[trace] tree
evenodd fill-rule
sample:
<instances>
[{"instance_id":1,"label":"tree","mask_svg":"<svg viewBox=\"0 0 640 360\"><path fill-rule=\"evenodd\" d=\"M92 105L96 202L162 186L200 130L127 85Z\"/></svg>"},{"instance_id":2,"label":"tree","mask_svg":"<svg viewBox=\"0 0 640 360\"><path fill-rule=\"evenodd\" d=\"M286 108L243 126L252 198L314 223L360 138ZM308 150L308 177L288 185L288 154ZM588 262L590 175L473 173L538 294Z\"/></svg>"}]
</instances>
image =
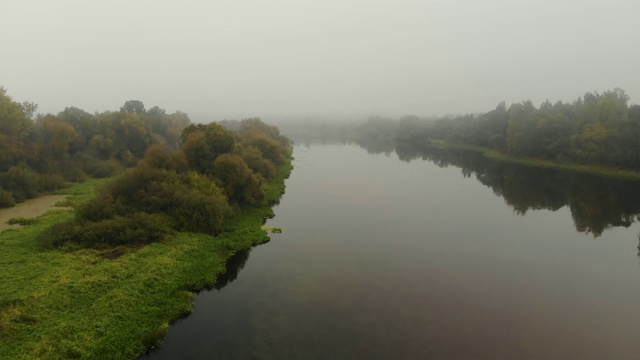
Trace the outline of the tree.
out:
<instances>
[{"instance_id":1,"label":"tree","mask_svg":"<svg viewBox=\"0 0 640 360\"><path fill-rule=\"evenodd\" d=\"M511 154L519 156L530 156L534 155L537 141L536 134L536 116L537 110L530 100L519 104L514 104L509 108L508 113L509 118L508 123L506 144L507 143L507 151Z\"/></svg>"},{"instance_id":2,"label":"tree","mask_svg":"<svg viewBox=\"0 0 640 360\"><path fill-rule=\"evenodd\" d=\"M165 110L158 107L157 105L147 111L147 118L152 130L159 138L158 142L163 142L173 148L179 148L181 134L184 128L190 124L190 120L187 114L178 111L172 114L166 114Z\"/></svg>"},{"instance_id":3,"label":"tree","mask_svg":"<svg viewBox=\"0 0 640 360\"><path fill-rule=\"evenodd\" d=\"M213 164L214 174L216 178L220 180L222 186L229 200L242 204L251 203L255 203L263 199L265 194L261 187L261 181L255 175L240 155L227 153L217 157Z\"/></svg>"},{"instance_id":4,"label":"tree","mask_svg":"<svg viewBox=\"0 0 640 360\"><path fill-rule=\"evenodd\" d=\"M120 109L121 112L129 113L146 114L146 111L143 102L142 102L138 100L129 100L125 102L125 103Z\"/></svg>"},{"instance_id":5,"label":"tree","mask_svg":"<svg viewBox=\"0 0 640 360\"><path fill-rule=\"evenodd\" d=\"M235 139L233 133L217 123L211 123L207 125L200 124L196 125L191 125L185 128L182 133L182 138L183 144L182 149L191 168L203 174L210 174L212 171L212 166L217 157L223 154L233 152L235 148Z\"/></svg>"},{"instance_id":6,"label":"tree","mask_svg":"<svg viewBox=\"0 0 640 360\"><path fill-rule=\"evenodd\" d=\"M28 139L33 129L33 122L25 116L22 105L12 100L6 93L5 89L0 87L0 171L5 171L11 166L16 164L21 160L29 159L36 156L29 148L28 143Z\"/></svg>"},{"instance_id":7,"label":"tree","mask_svg":"<svg viewBox=\"0 0 640 360\"><path fill-rule=\"evenodd\" d=\"M77 133L71 124L60 119L53 115L47 114L38 121L39 129L42 135L42 145L41 158L53 160L63 160L68 154L69 145Z\"/></svg>"},{"instance_id":8,"label":"tree","mask_svg":"<svg viewBox=\"0 0 640 360\"><path fill-rule=\"evenodd\" d=\"M128 152L132 153L138 159L143 157L146 149L152 142L152 137L151 128L149 125L145 116L139 113L128 113L123 115L119 114L119 119L115 129L116 137L115 142L119 150L121 157Z\"/></svg>"},{"instance_id":9,"label":"tree","mask_svg":"<svg viewBox=\"0 0 640 360\"><path fill-rule=\"evenodd\" d=\"M32 102L24 101L21 105L23 113L24 114L26 118L33 120L36 111L38 107L38 105Z\"/></svg>"}]
</instances>

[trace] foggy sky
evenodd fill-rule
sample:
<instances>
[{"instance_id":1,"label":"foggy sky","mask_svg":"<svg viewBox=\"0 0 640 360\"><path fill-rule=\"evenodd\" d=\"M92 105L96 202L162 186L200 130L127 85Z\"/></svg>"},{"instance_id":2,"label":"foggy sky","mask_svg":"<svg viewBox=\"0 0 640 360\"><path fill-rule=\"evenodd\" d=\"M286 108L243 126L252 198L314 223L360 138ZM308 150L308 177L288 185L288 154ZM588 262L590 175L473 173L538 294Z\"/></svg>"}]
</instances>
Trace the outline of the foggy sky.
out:
<instances>
[{"instance_id":1,"label":"foggy sky","mask_svg":"<svg viewBox=\"0 0 640 360\"><path fill-rule=\"evenodd\" d=\"M227 1L75 0L0 0L0 84L14 100L36 102L40 112L56 113L71 105L91 112L118 109L128 99L142 100L148 109L155 104L169 111L186 111L194 121L203 121L260 116L265 119L316 116L348 117L419 115L433 115L489 111L501 101L509 103L530 99L538 106L544 99L570 101L587 92L601 92L618 87L625 89L632 103L640 103L640 0L434 0L412 1L300 0L296 1L240 0Z\"/></svg>"}]
</instances>

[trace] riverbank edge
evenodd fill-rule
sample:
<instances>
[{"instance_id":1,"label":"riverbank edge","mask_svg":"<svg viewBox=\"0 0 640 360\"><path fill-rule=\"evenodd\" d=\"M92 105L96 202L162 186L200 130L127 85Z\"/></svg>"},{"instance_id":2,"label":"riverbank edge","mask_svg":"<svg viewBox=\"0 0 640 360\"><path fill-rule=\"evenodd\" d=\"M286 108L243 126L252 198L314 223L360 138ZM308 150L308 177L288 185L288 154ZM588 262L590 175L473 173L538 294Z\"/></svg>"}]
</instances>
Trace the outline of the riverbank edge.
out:
<instances>
[{"instance_id":1,"label":"riverbank edge","mask_svg":"<svg viewBox=\"0 0 640 360\"><path fill-rule=\"evenodd\" d=\"M227 263L237 252L249 249L255 246L271 241L267 231L262 228L266 220L274 217L273 206L278 204L286 189L285 180L288 179L293 169L292 161L293 161L292 149L289 149L289 156L278 170L276 176L270 181L263 184L265 192L265 199L263 204L243 208L240 214L229 223L223 233L215 237L219 241L222 248L227 250L217 254L224 267L217 267L215 273L209 273L205 276L192 278L194 285L184 289L190 293L189 303L190 307L188 312L181 313L177 316L171 316L157 331L146 335L142 340L146 347L144 351L138 354L138 358L161 347L162 342L166 336L168 329L173 322L189 315L193 310L193 296L202 291L212 289L217 282L219 276L227 272Z\"/></svg>"},{"instance_id":2,"label":"riverbank edge","mask_svg":"<svg viewBox=\"0 0 640 360\"><path fill-rule=\"evenodd\" d=\"M532 158L521 158L505 154L501 152L483 147L470 145L451 143L444 141L433 141L432 146L438 148L446 149L447 148L468 151L481 152L487 158L499 162L505 162L525 166L554 169L581 173L605 177L625 180L640 181L640 172L618 168L596 165L587 165L575 163L561 162Z\"/></svg>"},{"instance_id":3,"label":"riverbank edge","mask_svg":"<svg viewBox=\"0 0 640 360\"><path fill-rule=\"evenodd\" d=\"M77 249L41 250L37 245L35 239L39 233L52 224L69 219L73 214L72 210L51 211L38 218L35 224L0 234L0 246L8 251L0 257L0 266L12 266L0 290L0 358L30 359L51 358L134 359L161 344L172 322L192 312L194 293L213 287L219 276L225 272L227 260L237 252L270 241L269 235L261 228L266 219L275 216L272 208L285 192L285 181L293 170L291 152L285 163L280 169L274 179L264 184L266 196L262 204L242 208L239 214L228 222L226 229L215 237L203 234L179 233L171 239L139 248L119 248L111 250ZM65 205L76 205L93 197L95 193L87 194L86 188L93 188L91 180L84 190L74 187L59 192L71 195Z\"/></svg>"}]
</instances>

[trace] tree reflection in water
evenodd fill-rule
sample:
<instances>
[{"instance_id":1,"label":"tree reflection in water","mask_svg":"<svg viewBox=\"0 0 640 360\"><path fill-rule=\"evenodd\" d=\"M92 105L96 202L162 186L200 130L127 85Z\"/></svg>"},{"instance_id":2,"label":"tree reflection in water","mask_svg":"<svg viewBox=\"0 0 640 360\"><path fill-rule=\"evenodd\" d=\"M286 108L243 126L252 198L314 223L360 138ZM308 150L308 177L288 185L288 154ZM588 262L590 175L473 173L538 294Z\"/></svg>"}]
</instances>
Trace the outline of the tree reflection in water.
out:
<instances>
[{"instance_id":1,"label":"tree reflection in water","mask_svg":"<svg viewBox=\"0 0 640 360\"><path fill-rule=\"evenodd\" d=\"M227 285L231 283L237 279L239 273L244 267L248 261L251 249L241 250L235 253L232 257L227 260L225 273L219 275L216 283L213 287L217 290L220 290Z\"/></svg>"},{"instance_id":2,"label":"tree reflection in water","mask_svg":"<svg viewBox=\"0 0 640 360\"><path fill-rule=\"evenodd\" d=\"M461 168L464 177L475 176L478 181L490 188L519 214L524 215L530 210L545 209L555 211L565 206L569 207L577 231L591 234L595 237L599 236L608 228L621 226L628 227L635 221L640 213L640 182L614 179L560 170L531 167L498 162L488 159L478 152L455 149L445 149L426 146L414 146L400 143L394 149L400 159L407 162L417 159L428 160L441 167L454 166ZM389 152L388 146L370 146L370 144L359 144L371 153Z\"/></svg>"}]
</instances>

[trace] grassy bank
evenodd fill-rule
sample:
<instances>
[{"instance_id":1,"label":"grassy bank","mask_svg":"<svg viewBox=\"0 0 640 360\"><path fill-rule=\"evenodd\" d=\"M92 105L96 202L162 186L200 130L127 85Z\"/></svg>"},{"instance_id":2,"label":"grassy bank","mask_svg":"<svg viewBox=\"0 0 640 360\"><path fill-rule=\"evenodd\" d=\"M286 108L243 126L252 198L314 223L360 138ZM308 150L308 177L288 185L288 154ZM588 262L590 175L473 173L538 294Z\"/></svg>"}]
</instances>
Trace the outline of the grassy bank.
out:
<instances>
[{"instance_id":1,"label":"grassy bank","mask_svg":"<svg viewBox=\"0 0 640 360\"><path fill-rule=\"evenodd\" d=\"M20 229L10 230L0 233L0 268L3 276L0 285L0 359L30 359L35 358L58 359L132 359L143 353L148 347L156 345L163 337L171 321L190 312L194 292L214 285L218 275L225 271L225 261L237 251L269 240L268 236L261 228L264 218L274 216L271 207L267 204L243 209L242 214L231 220L224 232L215 237L201 234L181 233L169 240L135 249L127 248L114 248L106 250L86 249L70 249L44 250L38 247L35 237L50 225L73 217L73 210L55 210L37 218L35 223ZM60 191L70 195L66 205L76 205L92 198L97 181L89 181ZM266 185L268 203L274 203L284 191L284 181L292 169L289 161L279 172L275 180Z\"/></svg>"},{"instance_id":2,"label":"grassy bank","mask_svg":"<svg viewBox=\"0 0 640 360\"><path fill-rule=\"evenodd\" d=\"M507 162L520 165L554 169L577 172L606 177L629 180L640 180L640 172L610 167L595 165L587 165L530 158L521 158L504 154L497 151L482 147L462 144L450 143L443 140L436 140L431 142L431 146L443 149L447 148L468 151L482 152L484 156L495 161Z\"/></svg>"},{"instance_id":3,"label":"grassy bank","mask_svg":"<svg viewBox=\"0 0 640 360\"><path fill-rule=\"evenodd\" d=\"M640 180L640 172L602 166L592 165L584 165L572 163L563 163L547 160L514 157L495 151L485 151L483 155L493 160L528 166L547 168L577 172L589 174L606 177L629 180Z\"/></svg>"}]
</instances>

